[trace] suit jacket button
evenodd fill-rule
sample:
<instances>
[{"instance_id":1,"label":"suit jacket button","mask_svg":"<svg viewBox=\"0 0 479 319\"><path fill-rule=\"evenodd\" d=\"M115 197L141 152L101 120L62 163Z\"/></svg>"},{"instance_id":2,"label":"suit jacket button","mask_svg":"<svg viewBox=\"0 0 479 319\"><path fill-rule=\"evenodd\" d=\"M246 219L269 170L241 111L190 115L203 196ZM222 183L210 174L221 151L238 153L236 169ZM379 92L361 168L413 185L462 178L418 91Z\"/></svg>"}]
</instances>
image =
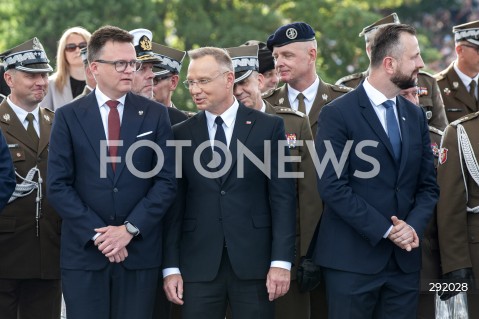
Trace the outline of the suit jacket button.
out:
<instances>
[{"instance_id":1,"label":"suit jacket button","mask_svg":"<svg viewBox=\"0 0 479 319\"><path fill-rule=\"evenodd\" d=\"M219 193L223 196L226 195L226 191L223 190Z\"/></svg>"},{"instance_id":2,"label":"suit jacket button","mask_svg":"<svg viewBox=\"0 0 479 319\"><path fill-rule=\"evenodd\" d=\"M396 192L399 192L401 190L398 188L396 188Z\"/></svg>"},{"instance_id":3,"label":"suit jacket button","mask_svg":"<svg viewBox=\"0 0 479 319\"><path fill-rule=\"evenodd\" d=\"M117 193L119 191L117 190L119 189L115 188L114 187L113 192Z\"/></svg>"}]
</instances>

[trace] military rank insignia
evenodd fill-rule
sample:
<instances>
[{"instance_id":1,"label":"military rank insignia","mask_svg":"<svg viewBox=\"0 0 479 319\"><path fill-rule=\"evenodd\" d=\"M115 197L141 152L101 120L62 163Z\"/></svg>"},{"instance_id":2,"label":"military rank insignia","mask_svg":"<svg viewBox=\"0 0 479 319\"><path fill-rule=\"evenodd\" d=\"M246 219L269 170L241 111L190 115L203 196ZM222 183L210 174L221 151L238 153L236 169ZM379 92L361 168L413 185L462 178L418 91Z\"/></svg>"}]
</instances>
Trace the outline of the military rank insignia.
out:
<instances>
[{"instance_id":1,"label":"military rank insignia","mask_svg":"<svg viewBox=\"0 0 479 319\"><path fill-rule=\"evenodd\" d=\"M447 155L448 149L446 148L440 148L439 151L439 156L438 161L440 164L444 164L447 160Z\"/></svg>"},{"instance_id":2,"label":"military rank insignia","mask_svg":"<svg viewBox=\"0 0 479 319\"><path fill-rule=\"evenodd\" d=\"M440 151L438 146L436 142L434 142L430 144L431 148L434 158L435 157L439 157L439 151Z\"/></svg>"},{"instance_id":3,"label":"military rank insignia","mask_svg":"<svg viewBox=\"0 0 479 319\"><path fill-rule=\"evenodd\" d=\"M296 146L296 144L297 138L295 133L286 133L286 138L288 147L291 148L295 148Z\"/></svg>"},{"instance_id":4,"label":"military rank insignia","mask_svg":"<svg viewBox=\"0 0 479 319\"><path fill-rule=\"evenodd\" d=\"M446 95L450 95L451 91L449 88L444 88L444 90L443 90Z\"/></svg>"},{"instance_id":5,"label":"military rank insignia","mask_svg":"<svg viewBox=\"0 0 479 319\"><path fill-rule=\"evenodd\" d=\"M417 87L417 93L419 97L423 96L427 96L428 95L428 91L427 87Z\"/></svg>"}]
</instances>

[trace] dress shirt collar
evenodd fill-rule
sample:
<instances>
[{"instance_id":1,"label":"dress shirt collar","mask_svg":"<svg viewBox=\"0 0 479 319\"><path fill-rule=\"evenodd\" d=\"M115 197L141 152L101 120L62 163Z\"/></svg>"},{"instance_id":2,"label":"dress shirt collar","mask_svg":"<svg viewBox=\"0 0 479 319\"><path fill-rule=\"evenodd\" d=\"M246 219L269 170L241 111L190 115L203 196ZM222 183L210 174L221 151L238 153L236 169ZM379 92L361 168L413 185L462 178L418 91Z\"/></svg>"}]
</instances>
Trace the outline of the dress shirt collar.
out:
<instances>
[{"instance_id":1,"label":"dress shirt collar","mask_svg":"<svg viewBox=\"0 0 479 319\"><path fill-rule=\"evenodd\" d=\"M229 128L234 125L238 108L239 108L239 104L235 97L233 104L224 112L220 115L224 122L224 125L228 128ZM205 113L207 120L208 129L210 130L214 127L215 123L215 120L218 115L213 114L209 111L205 111Z\"/></svg>"},{"instance_id":2,"label":"dress shirt collar","mask_svg":"<svg viewBox=\"0 0 479 319\"><path fill-rule=\"evenodd\" d=\"M97 86L95 90L95 93L98 105L100 108L105 105L106 102L113 99L108 97L102 92L98 86ZM116 100L120 102L120 105L125 105L126 94Z\"/></svg>"},{"instance_id":3,"label":"dress shirt collar","mask_svg":"<svg viewBox=\"0 0 479 319\"><path fill-rule=\"evenodd\" d=\"M28 113L32 113L34 116L35 120L39 123L39 106L37 105L35 109L33 111L29 112L18 106L11 101L10 96L7 97L7 102L23 125L26 120L27 122L26 118L28 114Z\"/></svg>"},{"instance_id":4,"label":"dress shirt collar","mask_svg":"<svg viewBox=\"0 0 479 319\"><path fill-rule=\"evenodd\" d=\"M471 78L459 70L456 63L453 64L454 69L465 86L468 91L472 80L475 80L477 85L479 74L477 75L473 78Z\"/></svg>"},{"instance_id":5,"label":"dress shirt collar","mask_svg":"<svg viewBox=\"0 0 479 319\"><path fill-rule=\"evenodd\" d=\"M378 106L385 102L386 100L390 100L391 101L396 105L396 98L390 99L388 99L385 95L375 88L369 83L368 78L366 78L363 83L363 86L365 90L368 97L374 106Z\"/></svg>"},{"instance_id":6,"label":"dress shirt collar","mask_svg":"<svg viewBox=\"0 0 479 319\"><path fill-rule=\"evenodd\" d=\"M319 78L316 74L316 78L312 85L307 88L302 92L305 98L305 103L307 101L311 103L313 102L315 98L319 88ZM290 105L293 105L293 103L296 99L298 94L301 93L301 92L293 88L288 84L288 98L290 102Z\"/></svg>"}]
</instances>

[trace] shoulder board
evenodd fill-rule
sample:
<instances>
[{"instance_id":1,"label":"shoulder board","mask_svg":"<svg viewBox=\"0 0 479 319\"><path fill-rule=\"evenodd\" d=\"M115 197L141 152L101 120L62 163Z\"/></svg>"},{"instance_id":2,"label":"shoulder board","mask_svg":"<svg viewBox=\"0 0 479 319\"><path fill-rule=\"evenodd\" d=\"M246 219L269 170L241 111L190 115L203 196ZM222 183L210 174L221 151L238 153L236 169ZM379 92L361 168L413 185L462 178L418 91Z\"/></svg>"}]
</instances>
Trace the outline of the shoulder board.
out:
<instances>
[{"instance_id":1,"label":"shoulder board","mask_svg":"<svg viewBox=\"0 0 479 319\"><path fill-rule=\"evenodd\" d=\"M43 110L49 113L54 114L54 111L50 110L49 108L43 107L42 108Z\"/></svg>"},{"instance_id":2,"label":"shoulder board","mask_svg":"<svg viewBox=\"0 0 479 319\"><path fill-rule=\"evenodd\" d=\"M457 125L467 121L470 120L477 118L479 116L479 112L475 112L464 116L450 123L451 126L457 126Z\"/></svg>"},{"instance_id":3,"label":"shoulder board","mask_svg":"<svg viewBox=\"0 0 479 319\"><path fill-rule=\"evenodd\" d=\"M340 85L331 85L331 89L335 91L340 92L346 93L351 91L354 89L346 86Z\"/></svg>"},{"instance_id":4,"label":"shoulder board","mask_svg":"<svg viewBox=\"0 0 479 319\"><path fill-rule=\"evenodd\" d=\"M306 116L305 114L301 112L288 107L276 107L278 106L274 107L274 108L277 114L290 114L295 115L300 117L304 117Z\"/></svg>"},{"instance_id":5,"label":"shoulder board","mask_svg":"<svg viewBox=\"0 0 479 319\"><path fill-rule=\"evenodd\" d=\"M357 73L345 76L341 78L335 82L335 85L340 86L345 86L344 82L348 82L348 81L364 77L362 71L361 73Z\"/></svg>"},{"instance_id":6,"label":"shoulder board","mask_svg":"<svg viewBox=\"0 0 479 319\"><path fill-rule=\"evenodd\" d=\"M263 93L262 94L262 98L267 98L272 96L277 89L270 89L270 90Z\"/></svg>"},{"instance_id":7,"label":"shoulder board","mask_svg":"<svg viewBox=\"0 0 479 319\"><path fill-rule=\"evenodd\" d=\"M434 127L430 126L429 127L429 131L441 136L444 135L444 132Z\"/></svg>"},{"instance_id":8,"label":"shoulder board","mask_svg":"<svg viewBox=\"0 0 479 319\"><path fill-rule=\"evenodd\" d=\"M422 70L420 70L419 73L421 75L428 76L426 77L434 78L434 76L432 74Z\"/></svg>"},{"instance_id":9,"label":"shoulder board","mask_svg":"<svg viewBox=\"0 0 479 319\"><path fill-rule=\"evenodd\" d=\"M434 75L432 76L438 81L443 80L446 76L446 72L443 71Z\"/></svg>"}]
</instances>

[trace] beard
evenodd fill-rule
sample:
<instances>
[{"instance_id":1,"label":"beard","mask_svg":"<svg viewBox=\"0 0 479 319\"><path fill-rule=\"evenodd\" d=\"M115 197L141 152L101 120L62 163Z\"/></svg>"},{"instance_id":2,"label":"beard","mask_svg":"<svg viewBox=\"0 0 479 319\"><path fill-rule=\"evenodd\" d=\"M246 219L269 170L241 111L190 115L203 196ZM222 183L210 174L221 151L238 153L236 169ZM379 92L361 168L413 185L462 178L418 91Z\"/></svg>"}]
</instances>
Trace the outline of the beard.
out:
<instances>
[{"instance_id":1,"label":"beard","mask_svg":"<svg viewBox=\"0 0 479 319\"><path fill-rule=\"evenodd\" d=\"M417 84L417 77L414 77L412 73L410 76L409 76L405 74L401 73L401 71L397 71L393 76L391 79L392 84L393 83L402 90L408 89L416 86Z\"/></svg>"}]
</instances>

